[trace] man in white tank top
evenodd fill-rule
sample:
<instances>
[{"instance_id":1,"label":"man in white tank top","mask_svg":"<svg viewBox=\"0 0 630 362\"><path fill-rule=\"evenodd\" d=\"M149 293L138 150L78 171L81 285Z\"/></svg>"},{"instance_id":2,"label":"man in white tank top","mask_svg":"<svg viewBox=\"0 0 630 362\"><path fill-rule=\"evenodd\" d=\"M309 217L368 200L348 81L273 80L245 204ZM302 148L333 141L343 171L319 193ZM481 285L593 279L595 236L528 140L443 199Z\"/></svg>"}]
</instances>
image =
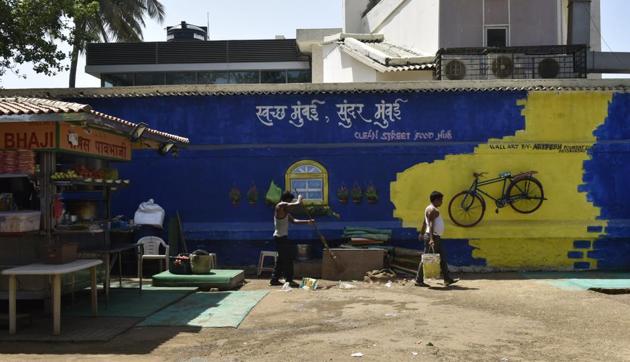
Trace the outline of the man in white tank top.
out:
<instances>
[{"instance_id":1,"label":"man in white tank top","mask_svg":"<svg viewBox=\"0 0 630 362\"><path fill-rule=\"evenodd\" d=\"M445 230L443 218L441 217L439 208L442 204L444 195L437 191L433 191L430 196L431 203L427 206L424 212L423 223L419 236L419 240L424 242L424 253L436 253L440 254L440 265L445 287L457 282L457 279L452 279L450 276L446 259L446 255L442 246L441 238ZM416 286L428 287L429 285L424 283L423 274L423 265L421 260L419 265L416 277Z\"/></svg>"},{"instance_id":2,"label":"man in white tank top","mask_svg":"<svg viewBox=\"0 0 630 362\"><path fill-rule=\"evenodd\" d=\"M302 196L298 195L297 201L294 201L294 196L291 192L287 191L281 195L281 201L274 207L274 231L273 235L276 245L278 253L278 258L270 281L270 285L282 285L279 279L282 275L285 279L285 282L289 283L291 287L296 287L299 285L293 281L293 267L296 251L296 247L292 242L288 240L288 223L301 224L311 224L315 221L311 219L307 220L299 220L294 218L288 211L289 207L301 204L302 200Z\"/></svg>"}]
</instances>

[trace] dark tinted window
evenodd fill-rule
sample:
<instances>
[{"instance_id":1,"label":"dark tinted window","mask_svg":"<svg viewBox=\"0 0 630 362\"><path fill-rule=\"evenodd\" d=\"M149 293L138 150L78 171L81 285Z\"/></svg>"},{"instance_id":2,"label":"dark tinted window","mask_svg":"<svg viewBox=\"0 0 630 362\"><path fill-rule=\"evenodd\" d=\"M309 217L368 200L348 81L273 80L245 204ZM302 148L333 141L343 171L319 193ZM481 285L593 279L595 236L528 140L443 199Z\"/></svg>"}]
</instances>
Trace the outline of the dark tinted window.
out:
<instances>
[{"instance_id":1,"label":"dark tinted window","mask_svg":"<svg viewBox=\"0 0 630 362\"><path fill-rule=\"evenodd\" d=\"M259 71L231 71L230 76L229 82L235 84L259 83Z\"/></svg>"},{"instance_id":2,"label":"dark tinted window","mask_svg":"<svg viewBox=\"0 0 630 362\"><path fill-rule=\"evenodd\" d=\"M282 70L276 70L270 71L265 70L261 71L261 83L286 83L286 71Z\"/></svg>"},{"instance_id":3,"label":"dark tinted window","mask_svg":"<svg viewBox=\"0 0 630 362\"><path fill-rule=\"evenodd\" d=\"M198 72L198 84L227 84L229 81L229 73L226 71L211 71L207 72Z\"/></svg>"},{"instance_id":4,"label":"dark tinted window","mask_svg":"<svg viewBox=\"0 0 630 362\"><path fill-rule=\"evenodd\" d=\"M118 73L116 74L103 74L102 79L102 83L103 87L127 86L133 86L133 73Z\"/></svg>"},{"instance_id":5,"label":"dark tinted window","mask_svg":"<svg viewBox=\"0 0 630 362\"><path fill-rule=\"evenodd\" d=\"M135 74L135 86L150 85L163 85L165 81L164 73L160 72L141 72Z\"/></svg>"},{"instance_id":6,"label":"dark tinted window","mask_svg":"<svg viewBox=\"0 0 630 362\"><path fill-rule=\"evenodd\" d=\"M487 29L487 47L507 47L507 29Z\"/></svg>"},{"instance_id":7,"label":"dark tinted window","mask_svg":"<svg viewBox=\"0 0 630 362\"><path fill-rule=\"evenodd\" d=\"M288 70L287 73L287 82L290 83L307 83L311 82L311 73L310 69L308 70Z\"/></svg>"},{"instance_id":8,"label":"dark tinted window","mask_svg":"<svg viewBox=\"0 0 630 362\"><path fill-rule=\"evenodd\" d=\"M194 72L166 72L166 84L197 84L197 74Z\"/></svg>"}]
</instances>

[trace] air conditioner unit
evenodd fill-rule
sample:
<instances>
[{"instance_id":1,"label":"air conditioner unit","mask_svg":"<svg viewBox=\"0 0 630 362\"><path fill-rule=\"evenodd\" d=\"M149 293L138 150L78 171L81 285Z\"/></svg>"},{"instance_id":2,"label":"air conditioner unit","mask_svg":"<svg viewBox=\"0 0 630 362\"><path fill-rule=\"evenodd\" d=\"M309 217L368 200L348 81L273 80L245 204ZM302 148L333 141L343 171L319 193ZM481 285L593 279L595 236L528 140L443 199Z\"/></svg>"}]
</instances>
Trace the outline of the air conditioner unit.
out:
<instances>
[{"instance_id":1,"label":"air conditioner unit","mask_svg":"<svg viewBox=\"0 0 630 362\"><path fill-rule=\"evenodd\" d=\"M536 62L536 78L551 79L565 77L573 73L573 71L568 73L562 71L563 65L568 67L572 70L573 68L573 61L572 57L561 55L559 56L537 57ZM562 65L560 64L565 63Z\"/></svg>"},{"instance_id":2,"label":"air conditioner unit","mask_svg":"<svg viewBox=\"0 0 630 362\"><path fill-rule=\"evenodd\" d=\"M487 79L509 79L513 78L515 69L514 54L491 54L487 56Z\"/></svg>"},{"instance_id":3,"label":"air conditioner unit","mask_svg":"<svg viewBox=\"0 0 630 362\"><path fill-rule=\"evenodd\" d=\"M565 77L569 74L563 74L562 66L568 66L567 62L573 58L563 55L536 55L514 54L512 55L513 65L512 79L549 79Z\"/></svg>"},{"instance_id":4,"label":"air conditioner unit","mask_svg":"<svg viewBox=\"0 0 630 362\"><path fill-rule=\"evenodd\" d=\"M442 60L441 79L450 80L459 80L482 79L483 64L481 57L472 55L464 56L443 55Z\"/></svg>"}]
</instances>

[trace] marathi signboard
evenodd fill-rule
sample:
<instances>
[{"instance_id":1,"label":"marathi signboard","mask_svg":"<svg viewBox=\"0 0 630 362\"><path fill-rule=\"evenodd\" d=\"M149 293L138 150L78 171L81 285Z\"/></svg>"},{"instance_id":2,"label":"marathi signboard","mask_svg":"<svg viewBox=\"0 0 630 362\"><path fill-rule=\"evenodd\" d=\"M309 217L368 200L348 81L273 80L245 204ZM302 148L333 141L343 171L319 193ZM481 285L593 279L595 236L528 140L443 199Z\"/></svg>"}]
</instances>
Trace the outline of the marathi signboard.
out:
<instances>
[{"instance_id":1,"label":"marathi signboard","mask_svg":"<svg viewBox=\"0 0 630 362\"><path fill-rule=\"evenodd\" d=\"M110 133L102 130L70 124L66 122L59 123L59 149L69 151L76 152L99 157L120 160L131 160L131 156L132 146L131 142L127 137Z\"/></svg>"},{"instance_id":2,"label":"marathi signboard","mask_svg":"<svg viewBox=\"0 0 630 362\"><path fill-rule=\"evenodd\" d=\"M51 150L68 151L96 157L117 160L131 160L132 144L127 137L102 130L64 122L16 122L0 124L0 149L10 149Z\"/></svg>"}]
</instances>

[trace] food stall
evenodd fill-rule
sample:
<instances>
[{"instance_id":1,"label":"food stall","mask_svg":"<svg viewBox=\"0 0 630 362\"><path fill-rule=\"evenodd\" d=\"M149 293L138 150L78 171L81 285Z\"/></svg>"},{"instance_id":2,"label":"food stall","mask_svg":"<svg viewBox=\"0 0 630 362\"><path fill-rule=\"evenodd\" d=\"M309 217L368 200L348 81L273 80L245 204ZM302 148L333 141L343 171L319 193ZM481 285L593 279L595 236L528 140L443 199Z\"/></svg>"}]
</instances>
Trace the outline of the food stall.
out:
<instances>
[{"instance_id":1,"label":"food stall","mask_svg":"<svg viewBox=\"0 0 630 362\"><path fill-rule=\"evenodd\" d=\"M130 162L133 149L152 149L164 154L174 154L189 143L188 139L149 128L145 123L137 124L92 110L89 105L36 98L0 98L0 270L33 263L62 264L71 262L91 252L103 257L106 293L109 289L110 254L120 253L120 245L111 244L112 224L128 224L123 221L111 218L111 196L113 192L130 184L131 180L121 178L115 166L119 162ZM24 276L17 279L17 299L47 299L50 295L50 278L39 276ZM62 281L62 291L71 291L89 285L89 277L83 283L72 275ZM0 280L0 299L8 298L9 280L3 276Z\"/></svg>"}]
</instances>

